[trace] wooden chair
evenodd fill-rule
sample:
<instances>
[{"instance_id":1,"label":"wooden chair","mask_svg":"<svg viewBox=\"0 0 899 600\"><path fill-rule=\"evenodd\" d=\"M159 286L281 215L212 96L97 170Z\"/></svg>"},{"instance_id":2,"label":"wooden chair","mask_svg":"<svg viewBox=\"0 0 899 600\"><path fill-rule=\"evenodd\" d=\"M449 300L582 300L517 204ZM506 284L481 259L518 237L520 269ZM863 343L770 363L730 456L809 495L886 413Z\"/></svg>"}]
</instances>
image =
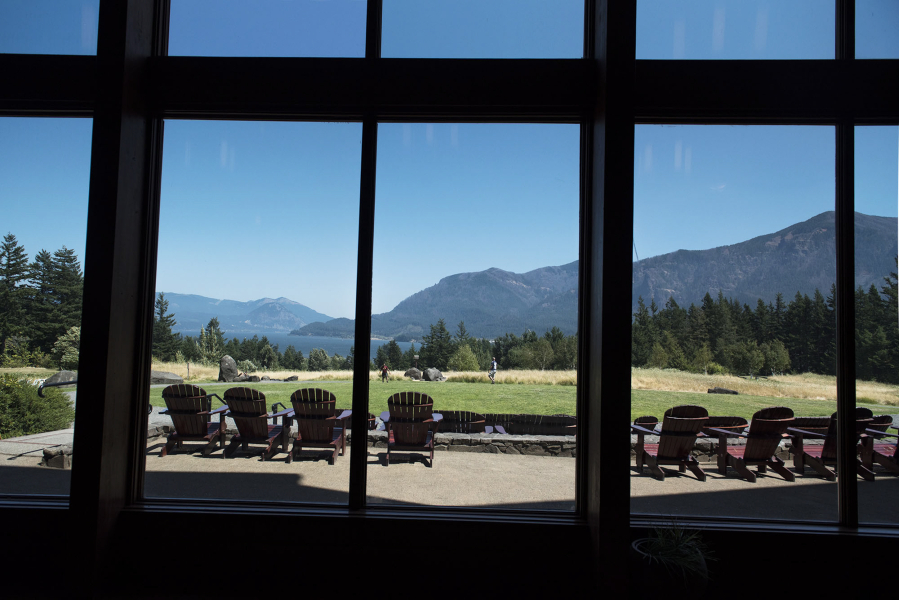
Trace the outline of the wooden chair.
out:
<instances>
[{"instance_id":1,"label":"wooden chair","mask_svg":"<svg viewBox=\"0 0 899 600\"><path fill-rule=\"evenodd\" d=\"M485 416L478 413L467 411L441 411L442 419L440 422L440 428L445 433L464 433L462 434L482 433L486 432L486 423Z\"/></svg>"},{"instance_id":2,"label":"wooden chair","mask_svg":"<svg viewBox=\"0 0 899 600\"><path fill-rule=\"evenodd\" d=\"M399 450L408 451L429 452L430 458L430 466L433 467L434 453L434 437L437 431L441 415L433 413L433 400L430 396L417 392L400 392L391 396L387 401L389 416L385 424L388 435L387 464L389 466L391 452Z\"/></svg>"},{"instance_id":3,"label":"wooden chair","mask_svg":"<svg viewBox=\"0 0 899 600\"><path fill-rule=\"evenodd\" d=\"M681 473L690 469L700 481L705 481L706 476L691 453L697 437L702 435L701 430L709 416L707 410L701 406L685 405L667 409L660 430L650 429L635 423L630 428L637 434L638 440L635 447L637 466L641 474L645 463L655 479L664 480L666 474L659 465L677 465ZM659 435L659 444L645 444L645 435Z\"/></svg>"},{"instance_id":4,"label":"wooden chair","mask_svg":"<svg viewBox=\"0 0 899 600\"><path fill-rule=\"evenodd\" d=\"M287 410L271 415L266 412L265 401L265 395L257 390L244 387L229 388L224 394L224 400L229 409L228 416L234 420L238 433L234 435L224 453L223 457L232 456L240 446L246 452L250 443L267 445L262 454L263 461L272 456L276 451L276 444L280 444L282 451L287 451L286 429L281 425L276 424L277 418L286 416L291 411ZM273 424L267 423L271 416Z\"/></svg>"},{"instance_id":5,"label":"wooden chair","mask_svg":"<svg viewBox=\"0 0 899 600\"><path fill-rule=\"evenodd\" d=\"M211 397L201 388L195 385L177 384L166 387L161 393L167 408L159 413L167 415L172 419L173 431L168 435L166 443L161 452L161 457L165 457L176 445L181 449L185 440L205 441L207 445L203 449L203 455L209 455L217 443L224 447L225 437L225 413L229 407L223 406L215 411L211 410ZM211 417L217 413L219 417L218 423L212 421Z\"/></svg>"},{"instance_id":6,"label":"wooden chair","mask_svg":"<svg viewBox=\"0 0 899 600\"><path fill-rule=\"evenodd\" d=\"M752 418L748 431L744 433L736 430L740 425L736 424L729 429L707 426L704 430L707 435L714 435L718 436L717 461L719 474L727 475L727 467L731 466L740 476L751 482L756 482L756 475L746 467L755 465L760 473L765 473L769 467L790 482L795 481L795 475L786 468L784 462L775 455L780 443L789 436L786 432L788 427L793 424L793 411L786 407L769 407L756 412ZM727 437L738 437L746 439L746 445L727 446ZM745 428L745 419L740 418L743 422Z\"/></svg>"},{"instance_id":7,"label":"wooden chair","mask_svg":"<svg viewBox=\"0 0 899 600\"><path fill-rule=\"evenodd\" d=\"M804 472L805 466L810 466L820 475L829 481L836 481L836 473L827 466L837 464L837 430L836 413L832 413L826 433L798 427L803 423L799 418L795 419L794 426L787 429L792 439L792 449L794 456L794 466L800 473ZM873 414L869 409L862 407L856 407L856 434L858 438L872 421ZM861 461L857 460L856 470L858 475L862 476L865 480L874 481L874 475L872 471L864 466ZM823 445L805 445L805 438L823 438Z\"/></svg>"},{"instance_id":8,"label":"wooden chair","mask_svg":"<svg viewBox=\"0 0 899 600\"><path fill-rule=\"evenodd\" d=\"M893 420L891 415L874 416L868 425L865 433L862 437L859 450L862 464L865 468L873 472L873 466L876 462L893 474L899 474L899 452L897 448L899 444L899 435L886 432L888 428L899 429L892 425ZM892 443L877 441L885 438L892 438Z\"/></svg>"},{"instance_id":9,"label":"wooden chair","mask_svg":"<svg viewBox=\"0 0 899 600\"><path fill-rule=\"evenodd\" d=\"M314 448L327 448L333 451L328 463L334 465L337 455L345 455L347 419L353 414L350 410L336 410L336 398L333 393L317 388L305 388L295 391L291 396L292 412L285 417L288 427L291 418L296 420L298 431L291 451L288 455L287 463L299 458L304 446Z\"/></svg>"}]
</instances>

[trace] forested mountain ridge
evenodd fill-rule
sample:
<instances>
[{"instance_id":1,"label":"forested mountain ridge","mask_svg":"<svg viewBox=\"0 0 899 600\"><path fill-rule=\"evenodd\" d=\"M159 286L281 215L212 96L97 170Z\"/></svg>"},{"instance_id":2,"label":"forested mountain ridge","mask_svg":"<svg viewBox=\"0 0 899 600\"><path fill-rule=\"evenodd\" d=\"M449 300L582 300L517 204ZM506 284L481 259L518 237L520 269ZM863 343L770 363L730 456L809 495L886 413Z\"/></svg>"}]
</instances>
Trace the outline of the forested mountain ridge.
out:
<instances>
[{"instance_id":1,"label":"forested mountain ridge","mask_svg":"<svg viewBox=\"0 0 899 600\"><path fill-rule=\"evenodd\" d=\"M836 269L834 211L829 211L776 232L732 245L697 251L681 250L635 262L633 274L633 311L637 312L637 301L640 296L648 303L653 299L661 306L672 296L680 305L699 304L707 292L715 298L720 290L726 298L754 306L758 299L771 303L779 292L790 298L797 292L813 295L816 288L825 293L836 280ZM856 285L866 289L873 283L880 285L883 277L893 270L893 260L897 253L897 218L856 214Z\"/></svg>"},{"instance_id":2,"label":"forested mountain ridge","mask_svg":"<svg viewBox=\"0 0 899 600\"><path fill-rule=\"evenodd\" d=\"M443 278L435 285L409 296L389 312L372 315L372 334L399 340L420 340L430 331L430 325L442 318L449 323L464 322L469 333L476 337L492 338L510 332L528 329L541 332L557 327L568 336L577 332L577 303L578 261L566 265L540 268L523 274L517 274L497 268L491 268L480 272L456 274ZM294 332L300 335L323 335L341 337L352 337L354 333L354 321L347 319L337 319L326 323L313 323Z\"/></svg>"},{"instance_id":3,"label":"forested mountain ridge","mask_svg":"<svg viewBox=\"0 0 899 600\"><path fill-rule=\"evenodd\" d=\"M262 334L266 331L289 331L306 325L311 322L328 322L332 318L316 311L300 303L283 297L275 299L267 298L244 302L229 300L222 300L194 295L165 292L165 297L169 304L169 310L177 316L177 323L173 331L194 334L212 318L217 318L224 330L252 331L257 328Z\"/></svg>"}]
</instances>

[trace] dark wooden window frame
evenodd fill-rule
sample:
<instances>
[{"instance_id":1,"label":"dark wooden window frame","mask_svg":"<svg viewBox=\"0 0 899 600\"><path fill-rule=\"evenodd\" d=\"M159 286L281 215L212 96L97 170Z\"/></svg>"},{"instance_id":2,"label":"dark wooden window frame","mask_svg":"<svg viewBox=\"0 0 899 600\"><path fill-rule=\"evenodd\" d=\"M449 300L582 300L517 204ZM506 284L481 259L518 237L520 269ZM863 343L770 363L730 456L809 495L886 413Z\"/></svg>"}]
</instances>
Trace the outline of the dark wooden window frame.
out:
<instances>
[{"instance_id":1,"label":"dark wooden window frame","mask_svg":"<svg viewBox=\"0 0 899 600\"><path fill-rule=\"evenodd\" d=\"M611 573L626 573L624 545L632 527L649 525L653 517L624 518L629 512L627 429L630 387L628 354L619 350L630 345L630 305L612 282L630 280L633 221L633 130L641 123L822 124L836 127L838 412L841 432L848 432L855 404L853 208L854 126L865 124L899 125L899 60L854 60L854 2L837 0L836 60L820 61L635 61L636 11L634 2L585 1L585 59L564 60L379 59L380 0L369 0L365 59L166 57L168 0L101 1L97 57L1 55L0 116L88 116L94 119L85 273L85 300L79 394L93 400L77 404L76 454L70 499L5 498L0 507L9 520L40 518L75 536L95 570L123 533L214 519L223 514L255 526L295 518L306 524L337 520L351 537L359 521L397 525L422 521L451 532L483 525L510 537L536 535L561 542L585 536ZM581 124L581 210L578 413L585 425L579 438L575 515L365 507L365 452L352 452L349 507L253 506L246 503L144 502L142 492L147 391L158 221L162 128L163 118L302 120L347 120L363 122L360 224L373 223L377 123L381 121L560 122ZM895 536L894 528L859 527L855 479L841 476L838 483L839 521L833 525L702 520L707 529ZM359 226L356 337L369 337L372 229ZM368 395L368 373L355 374L353 406L364 406ZM839 468L845 473L854 451L849 434L843 436ZM354 425L362 430L362 410L354 411Z\"/></svg>"}]
</instances>

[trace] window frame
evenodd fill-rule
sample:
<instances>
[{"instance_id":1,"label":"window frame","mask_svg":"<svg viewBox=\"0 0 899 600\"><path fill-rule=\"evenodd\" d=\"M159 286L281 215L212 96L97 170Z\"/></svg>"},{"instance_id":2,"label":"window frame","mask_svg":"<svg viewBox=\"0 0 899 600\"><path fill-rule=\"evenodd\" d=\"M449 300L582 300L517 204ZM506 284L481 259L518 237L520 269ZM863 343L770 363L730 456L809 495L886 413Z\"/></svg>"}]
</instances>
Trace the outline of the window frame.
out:
<instances>
[{"instance_id":1,"label":"window frame","mask_svg":"<svg viewBox=\"0 0 899 600\"><path fill-rule=\"evenodd\" d=\"M71 513L72 528L97 555L112 544L112 531L120 519L138 529L169 520L213 518L227 512L249 522L284 516L403 521L424 520L435 523L483 523L512 532L588 531L594 548L611 572L627 572L624 546L631 529L651 525L653 517L630 516L627 477L629 404L617 400L630 395L630 357L614 350L630 343L630 304L610 282L630 279L633 232L633 127L645 123L824 124L836 126L838 422L842 439L838 469L846 473L855 453L850 432L855 404L855 365L853 296L854 126L860 124L899 125L899 60L855 60L854 0L836 0L835 61L635 61L636 3L585 0L585 59L380 59L380 0L369 0L365 59L166 57L168 0L101 2L97 56L0 55L0 65L9 82L0 92L0 116L91 116L94 120L85 274L83 358L80 391L97 401L78 404L75 442L79 456L69 499L3 498L0 506L9 516ZM349 507L252 506L248 503L147 502L142 493L157 236L163 118L303 119L363 122L356 338L369 336L371 296L371 269L373 229L360 226L373 221L378 121L577 122L581 124L579 363L582 376L576 394L580 422L575 515L518 514L477 510L365 507L365 452L352 452ZM706 528L845 533L897 537L899 529L858 525L857 481L843 476L838 481L839 521L829 525L694 519ZM354 408L367 402L369 376L354 375ZM354 426L363 430L364 411L354 410ZM141 402L117 402L122 397L141 398Z\"/></svg>"}]
</instances>

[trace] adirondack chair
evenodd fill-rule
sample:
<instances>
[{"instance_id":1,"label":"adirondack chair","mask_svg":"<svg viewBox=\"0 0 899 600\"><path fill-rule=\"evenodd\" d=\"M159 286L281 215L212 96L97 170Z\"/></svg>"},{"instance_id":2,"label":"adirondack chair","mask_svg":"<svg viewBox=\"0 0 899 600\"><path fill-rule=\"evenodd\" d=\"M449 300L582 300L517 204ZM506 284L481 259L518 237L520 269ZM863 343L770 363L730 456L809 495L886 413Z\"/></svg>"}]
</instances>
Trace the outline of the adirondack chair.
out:
<instances>
[{"instance_id":1,"label":"adirondack chair","mask_svg":"<svg viewBox=\"0 0 899 600\"><path fill-rule=\"evenodd\" d=\"M229 407L223 406L215 410L211 410L211 395L207 395L206 391L195 385L177 384L166 387L161 393L167 409L158 412L169 416L172 420L174 430L168 436L160 456L165 457L176 445L182 449L184 441L205 441L207 445L203 449L203 455L209 455L217 443L224 447L225 437L225 413ZM220 416L217 423L211 420L212 414Z\"/></svg>"},{"instance_id":2,"label":"adirondack chair","mask_svg":"<svg viewBox=\"0 0 899 600\"><path fill-rule=\"evenodd\" d=\"M873 465L875 461L893 474L899 474L899 452L897 448L899 444L899 435L886 432L888 428L899 429L892 425L892 415L880 415L873 418L861 440L860 449L861 462L864 467L873 472ZM879 441L885 439L893 439L892 443Z\"/></svg>"},{"instance_id":3,"label":"adirondack chair","mask_svg":"<svg viewBox=\"0 0 899 600\"><path fill-rule=\"evenodd\" d=\"M769 407L756 412L753 416L747 433L741 433L734 428L726 429L719 427L706 427L705 432L709 435L718 435L717 462L719 473L725 476L729 465L742 477L751 482L756 482L756 475L749 470L747 466L757 466L758 473L765 473L769 467L790 482L795 481L795 475L787 469L783 461L774 454L782 440L789 437L785 431L793 422L793 411L786 407ZM745 446L739 445L728 446L727 437L738 437L747 439Z\"/></svg>"},{"instance_id":4,"label":"adirondack chair","mask_svg":"<svg viewBox=\"0 0 899 600\"><path fill-rule=\"evenodd\" d=\"M664 416L660 430L649 429L635 423L630 428L637 434L638 440L635 447L637 466L641 474L645 463L655 479L664 480L666 474L659 465L677 465L681 473L689 469L701 481L705 481L706 476L691 453L697 437L702 435L701 430L708 417L707 409L699 406L684 405L668 409ZM659 444L645 444L645 435L659 435Z\"/></svg>"},{"instance_id":5,"label":"adirondack chair","mask_svg":"<svg viewBox=\"0 0 899 600\"><path fill-rule=\"evenodd\" d=\"M387 464L389 466L391 452L399 450L408 451L429 452L430 458L430 466L433 467L434 453L434 437L437 431L441 415L433 413L433 400L430 396L417 392L399 392L388 398L388 419L385 424L388 435Z\"/></svg>"},{"instance_id":6,"label":"adirondack chair","mask_svg":"<svg viewBox=\"0 0 899 600\"><path fill-rule=\"evenodd\" d=\"M266 445L262 457L263 461L275 454L277 444L281 446L281 451L287 451L286 429L281 425L267 423L270 417L275 421L291 412L288 409L272 415L266 412L265 397L263 393L253 389L244 387L229 388L224 394L224 399L229 409L227 415L233 419L238 431L232 438L222 457L232 456L240 447L246 452L250 443Z\"/></svg>"},{"instance_id":7,"label":"adirondack chair","mask_svg":"<svg viewBox=\"0 0 899 600\"><path fill-rule=\"evenodd\" d=\"M352 414L350 410L336 410L336 398L333 393L317 388L304 388L296 391L291 395L292 411L285 418L287 428L292 418L297 421L298 431L292 449L288 455L287 462L289 463L300 457L303 447L320 448L327 448L333 451L328 462L333 465L338 455L344 455L346 447L346 437L347 421Z\"/></svg>"},{"instance_id":8,"label":"adirondack chair","mask_svg":"<svg viewBox=\"0 0 899 600\"><path fill-rule=\"evenodd\" d=\"M802 474L806 465L810 466L820 475L829 481L836 481L836 473L827 466L837 464L837 430L836 413L832 413L826 434L798 427L788 427L787 431L792 439L792 450L794 457L794 467ZM856 435L860 436L871 422L873 414L868 408L856 407ZM870 481L874 480L874 473L857 460L856 470L857 474ZM805 438L823 438L823 445L805 445ZM803 422L796 418L794 425L799 425Z\"/></svg>"},{"instance_id":9,"label":"adirondack chair","mask_svg":"<svg viewBox=\"0 0 899 600\"><path fill-rule=\"evenodd\" d=\"M443 432L461 433L465 434L480 433L485 433L487 428L486 423L485 416L480 414L468 411L441 411L442 419L440 422L440 427Z\"/></svg>"}]
</instances>

